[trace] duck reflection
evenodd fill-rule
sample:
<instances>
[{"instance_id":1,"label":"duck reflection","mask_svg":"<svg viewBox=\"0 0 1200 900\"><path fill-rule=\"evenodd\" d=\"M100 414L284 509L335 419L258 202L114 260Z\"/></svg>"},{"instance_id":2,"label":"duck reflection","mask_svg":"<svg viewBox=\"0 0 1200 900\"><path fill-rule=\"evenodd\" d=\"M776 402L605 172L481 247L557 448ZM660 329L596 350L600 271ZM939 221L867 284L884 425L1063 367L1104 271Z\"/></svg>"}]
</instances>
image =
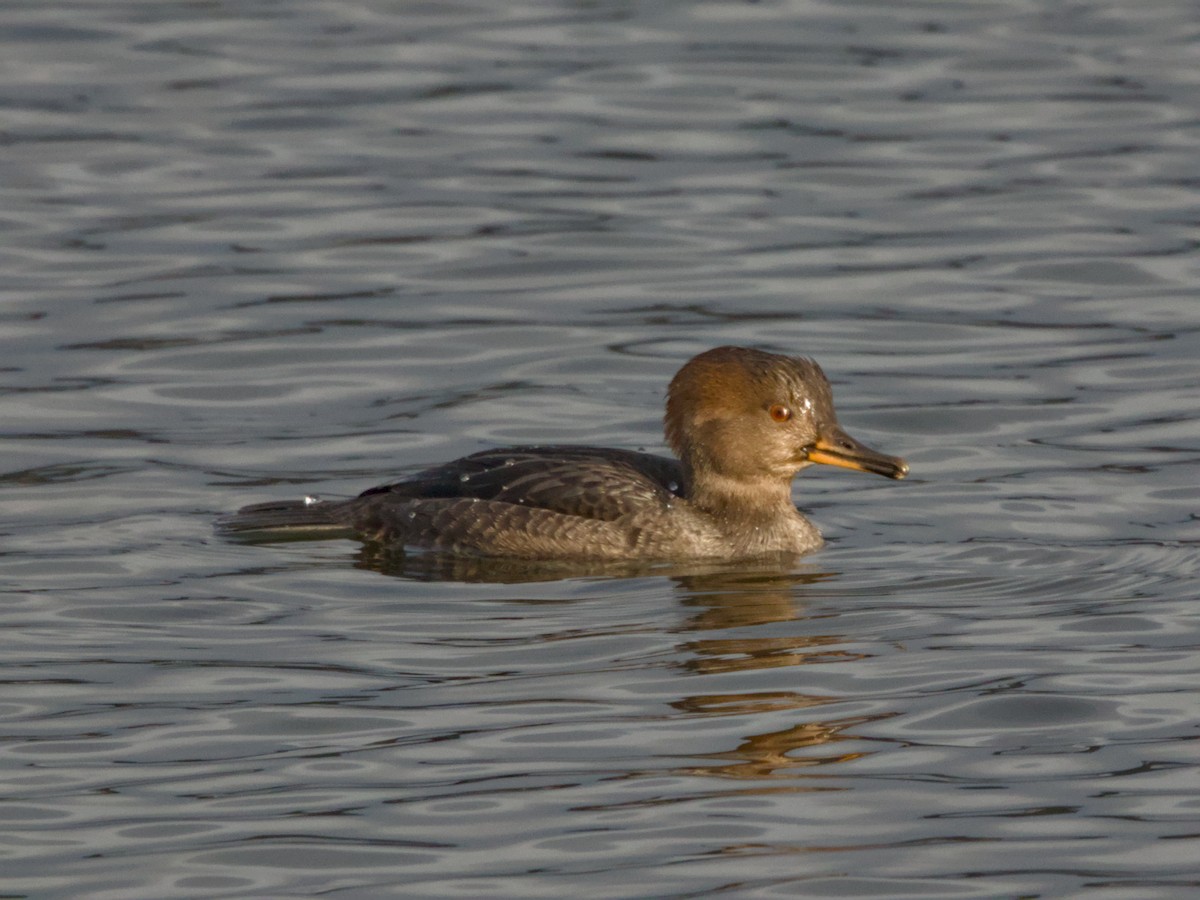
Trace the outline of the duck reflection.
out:
<instances>
[{"instance_id":1,"label":"duck reflection","mask_svg":"<svg viewBox=\"0 0 1200 900\"><path fill-rule=\"evenodd\" d=\"M854 637L815 626L837 622L837 616L815 617L805 612L805 599L840 577L840 573L793 560L755 563L739 562L650 563L634 561L539 561L429 553L394 552L382 544L364 544L355 564L384 574L415 580L501 583L506 584L603 577L662 577L672 585L686 614L673 631L688 637L676 644L675 669L694 676L717 676L761 670L855 662L869 657ZM751 780L795 777L796 770L851 761L870 754L859 726L895 715L892 711L874 715L838 716L842 698L788 690L693 694L668 703L680 717L743 717L747 726L734 747L709 753L697 748L680 749L693 763L677 773ZM825 789L789 784L784 790ZM800 674L787 677L789 684L804 680ZM696 759L710 759L712 764L693 764Z\"/></svg>"},{"instance_id":2,"label":"duck reflection","mask_svg":"<svg viewBox=\"0 0 1200 900\"><path fill-rule=\"evenodd\" d=\"M359 546L354 558L354 566L389 576L419 581L512 584L545 582L576 578L617 578L657 576L674 578L685 591L695 590L702 593L710 588L721 592L735 588L743 580L749 578L779 576L793 581L797 578L818 580L833 576L829 574L796 575L792 572L796 556L746 561L683 561L532 559L469 555L407 550L378 542L365 542ZM707 581L724 577L727 581Z\"/></svg>"}]
</instances>

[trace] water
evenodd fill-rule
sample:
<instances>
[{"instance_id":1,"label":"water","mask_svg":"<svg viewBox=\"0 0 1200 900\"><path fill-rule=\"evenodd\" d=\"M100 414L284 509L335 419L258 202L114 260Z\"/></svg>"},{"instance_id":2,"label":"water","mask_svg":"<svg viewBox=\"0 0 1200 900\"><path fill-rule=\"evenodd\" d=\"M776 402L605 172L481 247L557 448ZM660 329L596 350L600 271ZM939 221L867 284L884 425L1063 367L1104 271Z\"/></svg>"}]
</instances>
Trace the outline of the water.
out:
<instances>
[{"instance_id":1,"label":"water","mask_svg":"<svg viewBox=\"0 0 1200 900\"><path fill-rule=\"evenodd\" d=\"M0 894L43 898L328 897L1192 897L1200 883L1197 616L1196 161L1200 149L1195 7L1184 2L762 3L151 3L111 0L0 8L0 167L2 508ZM901 484L839 471L805 473L796 492L831 544L787 571L741 566L615 570L377 559L350 542L238 547L213 534L212 521L243 503L309 494L340 497L434 461L504 442L569 441L658 449L662 387L683 358L723 342L815 355L833 377L844 426L876 447L908 457L914 475Z\"/></svg>"}]
</instances>

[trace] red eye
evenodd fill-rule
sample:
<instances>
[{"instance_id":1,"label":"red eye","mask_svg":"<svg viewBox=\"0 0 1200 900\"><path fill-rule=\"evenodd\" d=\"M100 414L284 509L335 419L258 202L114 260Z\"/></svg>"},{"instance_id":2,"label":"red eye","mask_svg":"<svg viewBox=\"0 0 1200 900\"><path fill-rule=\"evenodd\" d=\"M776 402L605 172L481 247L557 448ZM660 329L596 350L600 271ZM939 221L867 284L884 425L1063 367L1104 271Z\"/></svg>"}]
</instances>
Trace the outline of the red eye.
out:
<instances>
[{"instance_id":1,"label":"red eye","mask_svg":"<svg viewBox=\"0 0 1200 900\"><path fill-rule=\"evenodd\" d=\"M780 423L786 422L791 419L793 414L790 408L781 404L775 404L770 407L768 412L773 421Z\"/></svg>"}]
</instances>

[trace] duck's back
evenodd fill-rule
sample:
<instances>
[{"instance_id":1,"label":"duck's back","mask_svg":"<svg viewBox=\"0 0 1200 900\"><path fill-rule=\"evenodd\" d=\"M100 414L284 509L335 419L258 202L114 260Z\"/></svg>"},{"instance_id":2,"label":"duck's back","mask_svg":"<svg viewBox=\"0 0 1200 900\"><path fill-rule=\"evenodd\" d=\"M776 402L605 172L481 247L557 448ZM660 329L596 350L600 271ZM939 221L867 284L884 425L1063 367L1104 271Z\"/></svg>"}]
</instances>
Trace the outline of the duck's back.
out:
<instances>
[{"instance_id":1,"label":"duck's back","mask_svg":"<svg viewBox=\"0 0 1200 900\"><path fill-rule=\"evenodd\" d=\"M670 530L666 521L683 479L678 462L649 454L602 448L551 446L507 448L484 451L422 472L405 481L373 488L340 506L340 520L379 541L446 550L538 557L620 558L645 553L648 544L666 537Z\"/></svg>"},{"instance_id":2,"label":"duck's back","mask_svg":"<svg viewBox=\"0 0 1200 900\"><path fill-rule=\"evenodd\" d=\"M483 451L418 473L410 479L369 489L356 498L366 506L373 502L391 503L404 499L441 499L464 498L520 505L588 519L615 521L627 515L659 509L681 495L682 471L678 461L646 453L614 449L564 445L558 446L501 448Z\"/></svg>"},{"instance_id":3,"label":"duck's back","mask_svg":"<svg viewBox=\"0 0 1200 900\"><path fill-rule=\"evenodd\" d=\"M673 524L673 508L682 495L682 466L675 460L639 452L578 446L494 448L427 469L404 481L374 487L347 501L261 504L243 509L227 526L240 533L265 532L292 537L332 537L335 530L392 545L535 558L621 558L670 554L679 536Z\"/></svg>"}]
</instances>

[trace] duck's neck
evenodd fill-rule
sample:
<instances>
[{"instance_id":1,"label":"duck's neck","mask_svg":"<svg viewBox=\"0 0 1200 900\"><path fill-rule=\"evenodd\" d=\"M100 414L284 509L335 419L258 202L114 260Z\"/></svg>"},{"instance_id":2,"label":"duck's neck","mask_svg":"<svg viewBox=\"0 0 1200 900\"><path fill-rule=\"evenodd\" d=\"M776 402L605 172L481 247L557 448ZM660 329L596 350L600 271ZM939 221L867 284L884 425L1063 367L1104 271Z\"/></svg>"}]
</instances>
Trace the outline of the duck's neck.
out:
<instances>
[{"instance_id":1,"label":"duck's neck","mask_svg":"<svg viewBox=\"0 0 1200 900\"><path fill-rule=\"evenodd\" d=\"M791 479L766 476L755 478L737 478L706 469L694 468L685 463L685 473L689 490L689 501L697 508L726 522L759 525L784 518L790 520L800 516L791 499Z\"/></svg>"}]
</instances>

